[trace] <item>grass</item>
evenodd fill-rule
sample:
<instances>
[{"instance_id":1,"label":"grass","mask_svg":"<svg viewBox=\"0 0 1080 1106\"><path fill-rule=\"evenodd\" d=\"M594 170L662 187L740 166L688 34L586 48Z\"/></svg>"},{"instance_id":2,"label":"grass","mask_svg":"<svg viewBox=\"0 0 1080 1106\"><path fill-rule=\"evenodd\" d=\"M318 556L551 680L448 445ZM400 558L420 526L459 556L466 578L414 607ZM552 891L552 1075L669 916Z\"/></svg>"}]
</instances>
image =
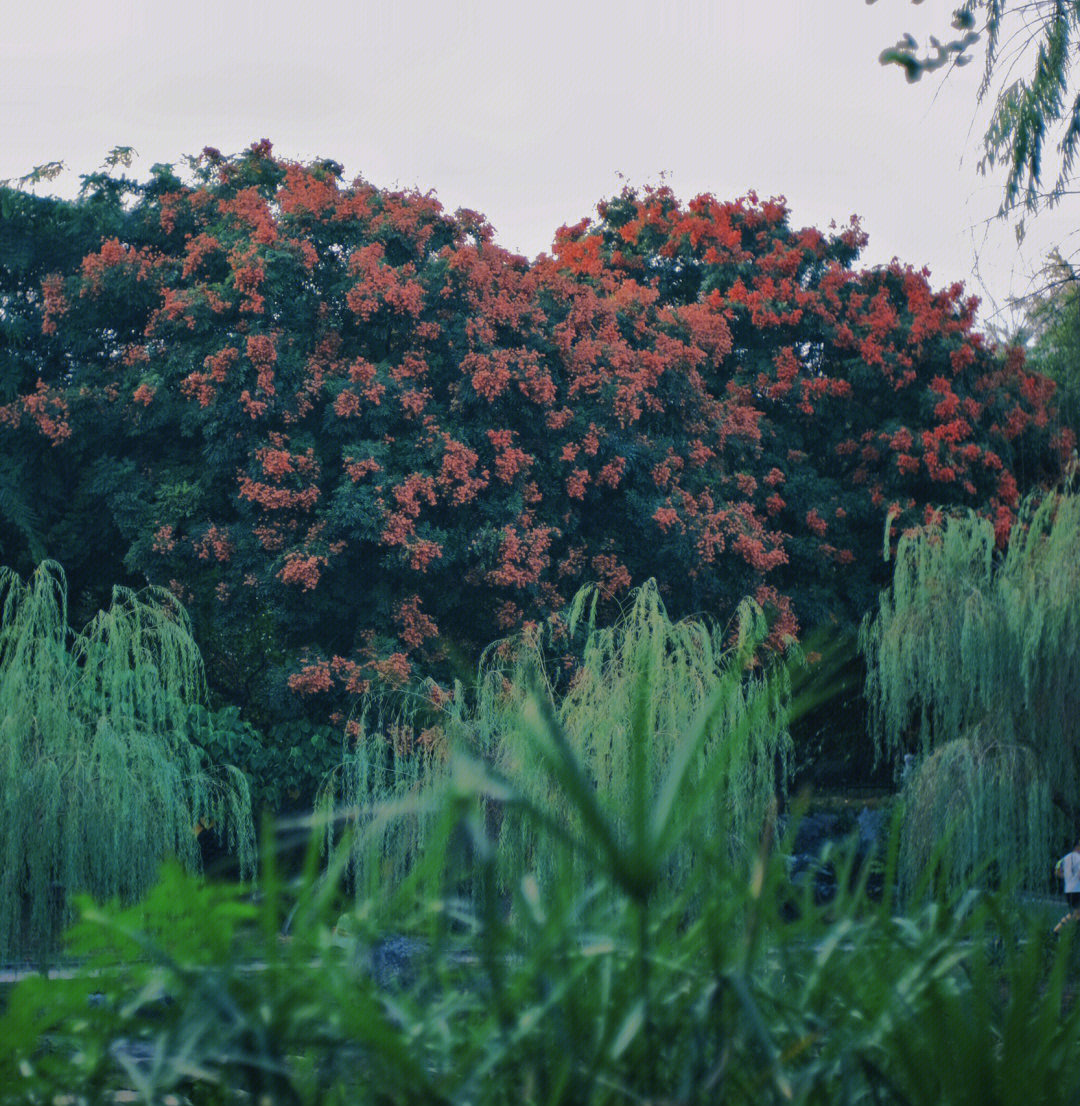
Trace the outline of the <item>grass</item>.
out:
<instances>
[{"instance_id":1,"label":"grass","mask_svg":"<svg viewBox=\"0 0 1080 1106\"><path fill-rule=\"evenodd\" d=\"M339 847L326 874L313 847L304 877L290 882L276 874L270 834L266 835L259 897L237 886L207 884L171 867L148 898L133 908L85 903L68 948L84 964L84 974L61 979L28 978L15 988L1 1023L0 1102L46 1102L61 1087L77 1102L97 1102L118 1089L134 1090L145 1101L309 1103L940 1102L1058 1102L1077 1089L1077 951L1073 933L1056 943L1010 895L974 895L897 914L894 903L867 901L855 873L826 906L803 892L795 921L784 910L792 895L779 850L761 848L748 872L738 871L718 852L719 875L703 893L653 903L646 913L612 874L576 888L545 889L525 872L508 896L472 901L434 893L426 878L459 879L464 862L479 880L487 862L481 849L457 851L480 795L459 793L436 818L442 858L412 884L357 905L340 877L347 867L347 845ZM374 971L389 935L411 941L396 971ZM291 939L281 939L282 920L292 913ZM855 863L843 848L836 858L842 869Z\"/></svg>"},{"instance_id":2,"label":"grass","mask_svg":"<svg viewBox=\"0 0 1080 1106\"><path fill-rule=\"evenodd\" d=\"M896 899L898 826L878 862L884 892L871 898L852 843L831 847L838 892L828 904L790 883L785 865L796 823L778 840L776 809L753 785L760 735L801 702L797 672L749 696L745 650L700 663L708 642L663 626L653 610L630 636L608 638L589 697L627 744L616 769L583 710L582 696L561 698L525 667L497 685L510 693L477 713L457 711L445 753L428 778L359 795L344 821L331 808L307 823L311 843L303 873L294 880L278 872L274 832L265 828L258 889L207 883L171 867L146 899L132 907L84 902L67 946L86 971L69 979L28 978L15 987L0 1024L0 1103L49 1102L60 1089L75 1102L97 1103L124 1089L153 1104L172 1094L192 1103L590 1103L1030 1103L1070 1101L1080 1090L1076 934L1056 942L1011 893L924 894L902 911ZM693 693L680 696L668 681L678 672L694 672ZM408 841L422 825L422 844L391 856L386 843ZM322 857L328 819L335 821L336 844ZM396 970L382 970L393 947L403 950Z\"/></svg>"}]
</instances>

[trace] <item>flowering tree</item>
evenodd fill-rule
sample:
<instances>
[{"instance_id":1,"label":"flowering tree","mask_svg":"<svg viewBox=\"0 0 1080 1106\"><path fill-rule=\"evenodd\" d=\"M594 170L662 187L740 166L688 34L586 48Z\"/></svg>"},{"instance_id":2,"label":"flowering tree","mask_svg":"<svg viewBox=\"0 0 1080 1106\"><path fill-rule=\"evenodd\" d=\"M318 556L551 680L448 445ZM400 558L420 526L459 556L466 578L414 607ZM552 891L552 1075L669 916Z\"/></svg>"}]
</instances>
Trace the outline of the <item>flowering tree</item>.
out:
<instances>
[{"instance_id":1,"label":"flowering tree","mask_svg":"<svg viewBox=\"0 0 1080 1106\"><path fill-rule=\"evenodd\" d=\"M903 526L922 522L943 503L983 509L1005 539L1021 486L1055 478L1070 441L1053 427L1050 383L1024 370L1020 355L997 356L972 329L974 302L899 264L865 272L853 268L864 238L856 222L829 233L792 229L783 200L696 198L685 207L666 189L628 191L598 207L598 217L558 231L552 254L531 263L494 245L491 228L473 211L444 212L433 196L343 183L339 165L282 162L263 141L236 158L204 150L185 181L160 166L79 260L43 274L22 307L39 331L32 362L0 405L0 433L46 452L74 482L77 503L115 537L126 571L165 585L191 606L213 683L225 693L280 709L287 693L330 705L377 682L443 671L507 630L557 612L584 581L597 580L611 598L655 576L671 609L727 616L747 593L772 611L775 644L797 634L799 622L857 619L881 583L880 536L889 511ZM99 202L108 181L96 180L81 203Z\"/></svg>"}]
</instances>

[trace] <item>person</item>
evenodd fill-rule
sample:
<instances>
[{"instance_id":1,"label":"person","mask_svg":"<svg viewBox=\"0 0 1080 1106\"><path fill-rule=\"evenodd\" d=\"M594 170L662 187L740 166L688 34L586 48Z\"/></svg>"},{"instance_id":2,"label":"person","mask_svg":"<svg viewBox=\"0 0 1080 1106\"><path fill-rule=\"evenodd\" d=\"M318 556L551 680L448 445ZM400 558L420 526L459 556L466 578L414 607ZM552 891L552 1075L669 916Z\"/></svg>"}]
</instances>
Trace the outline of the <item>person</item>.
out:
<instances>
[{"instance_id":1,"label":"person","mask_svg":"<svg viewBox=\"0 0 1080 1106\"><path fill-rule=\"evenodd\" d=\"M1054 933L1059 933L1067 922L1080 920L1080 841L1079 839L1070 852L1057 862L1054 871L1056 876L1064 881L1064 890L1070 911L1055 925Z\"/></svg>"}]
</instances>

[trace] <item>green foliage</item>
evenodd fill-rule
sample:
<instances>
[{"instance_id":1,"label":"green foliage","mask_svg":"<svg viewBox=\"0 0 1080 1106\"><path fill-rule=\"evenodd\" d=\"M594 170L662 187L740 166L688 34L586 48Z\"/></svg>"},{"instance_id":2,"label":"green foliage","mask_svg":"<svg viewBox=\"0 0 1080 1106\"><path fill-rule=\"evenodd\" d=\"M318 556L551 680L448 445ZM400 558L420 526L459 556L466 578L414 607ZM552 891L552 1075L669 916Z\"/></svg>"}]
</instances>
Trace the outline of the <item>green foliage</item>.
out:
<instances>
[{"instance_id":1,"label":"green foliage","mask_svg":"<svg viewBox=\"0 0 1080 1106\"><path fill-rule=\"evenodd\" d=\"M43 559L43 549L39 532L40 524L38 514L25 494L25 458L2 456L0 460L0 519L4 523L0 533L18 534L30 555L36 560ZM0 557L4 556L6 552L4 540L0 535ZM14 555L16 542L10 541Z\"/></svg>"},{"instance_id":2,"label":"green foliage","mask_svg":"<svg viewBox=\"0 0 1080 1106\"><path fill-rule=\"evenodd\" d=\"M985 165L1004 164L1007 170L1002 207L1003 213L1020 203L1033 211L1043 202L1053 204L1066 192L1080 138L1080 93L1070 88L1071 71L1080 35L1080 11L1074 3L1040 0L1034 3L1020 3L1009 0L965 0L955 11L952 25L960 36L944 43L931 36L931 52L920 56L918 42L909 34L880 54L881 63L899 65L910 83L943 66L961 66L971 61L970 49L983 37L986 45L983 79L978 93L981 102L1003 68L1008 73L996 89L993 115L984 136ZM1058 146L1060 165L1054 185L1045 187L1044 159L1049 134L1055 127L1060 131ZM1012 74L1019 60L1030 66L1029 76L1012 79ZM978 16L984 20L982 34L974 30Z\"/></svg>"},{"instance_id":3,"label":"green foliage","mask_svg":"<svg viewBox=\"0 0 1080 1106\"><path fill-rule=\"evenodd\" d=\"M907 899L939 881L960 890L974 882L996 884L1014 882L1026 887L1046 887L1048 830L1053 824L1047 773L1032 749L1017 743L1002 743L978 727L964 737L946 741L920 761L901 791L905 814L899 872L901 890Z\"/></svg>"},{"instance_id":4,"label":"green foliage","mask_svg":"<svg viewBox=\"0 0 1080 1106\"><path fill-rule=\"evenodd\" d=\"M996 862L1004 870L1036 883L1054 828L1050 803L1071 820L1077 815L1080 753L1072 722L1080 705L1080 562L1080 496L1067 491L1025 501L1004 554L997 553L992 525L973 515L946 517L941 525L905 535L898 546L893 587L881 597L878 615L865 621L860 641L866 655L871 724L880 752L896 759L906 752L928 757L911 783L913 858L925 857L929 842L951 828L958 857L955 878L966 880L981 861Z\"/></svg>"},{"instance_id":5,"label":"green foliage","mask_svg":"<svg viewBox=\"0 0 1080 1106\"><path fill-rule=\"evenodd\" d=\"M727 630L694 620L671 621L653 580L635 592L622 617L608 628L588 627L579 664L563 692L547 674L538 634L531 633L493 645L482 658L476 695L466 695L460 684L421 744L416 742L417 709L390 710L387 698L376 699L362 716L354 749L322 797L321 809L329 815L336 800L365 815L367 829L355 835L352 862L358 888L366 895L378 881L400 882L424 851L438 792L456 786L454 772L468 770L489 781L491 792L483 805L482 822L491 830L496 878L504 891L527 869L546 887L562 881L583 886L595 872L597 859L583 841L599 833L614 857L631 848L648 854L653 878L685 885L700 875L701 857L691 850L672 848L675 819L694 824L694 838L714 842L745 867L763 822L782 785L791 746L787 731L787 679L782 670L768 681L748 667L768 631L760 609L748 602L741 607L727 645ZM556 622L564 635L575 632L574 615L596 595L584 590L572 604L569 623ZM548 847L550 826L558 825L566 849L557 852ZM631 879L629 858L619 861L622 878ZM684 790L697 796L697 806L682 803ZM615 813L634 812L629 823ZM430 703L420 717L431 719Z\"/></svg>"},{"instance_id":6,"label":"green foliage","mask_svg":"<svg viewBox=\"0 0 1080 1106\"><path fill-rule=\"evenodd\" d=\"M77 202L47 202L14 190L0 191L13 248L0 251L0 454L26 459L0 477L6 559L26 574L36 547L66 565L78 609L101 606L113 582L165 584L189 609L214 696L263 730L304 715L324 722L348 712L368 686L430 676L448 686L492 639L559 612L582 583L600 581L608 614L636 585L655 577L673 616L702 612L726 620L748 594L769 611L778 650L807 624L855 625L885 582L878 547L882 516L894 505L905 523L921 522L928 505L959 503L1008 519L1021 490L1059 477L1066 443L1056 434L1048 389L1012 359L1003 363L973 330L975 306L959 284L937 291L911 267L857 268L865 238L856 221L827 231L798 227L782 199L696 197L684 203L667 188L627 190L598 204L595 217L557 231L551 254L530 263L493 243L491 229L473 212L446 213L432 196L343 182L333 163L289 163L262 142L233 157L208 149L179 174L159 165L145 183L95 173Z\"/></svg>"},{"instance_id":7,"label":"green foliage","mask_svg":"<svg viewBox=\"0 0 1080 1106\"><path fill-rule=\"evenodd\" d=\"M464 723L467 743L491 751L495 770L572 832L582 832L581 812L566 806L568 796L551 790L553 750L565 748L580 767L599 816L608 817L612 811L634 811L634 823L608 829L613 842L633 841L640 849L653 834L651 847L660 850L679 790L684 786L704 795L703 779L712 777L715 788L707 805L696 811L680 809L681 818L695 818L700 836L725 842L743 861L781 784L791 746L786 727L786 686L781 674L769 682L748 673L749 662L767 634L764 619L756 605L746 601L735 616L733 641L725 644L725 629L691 619L674 622L668 615L653 580L636 591L623 616L614 625L588 632L581 663L564 695L557 695L542 674L539 656L526 650L509 670L490 652L475 716ZM534 845L526 841L521 859L552 880L559 872L544 872ZM680 854L675 865L679 878L689 878L695 857ZM526 726L507 718L506 709L521 711ZM587 850L578 850L577 857L590 863ZM645 825L650 810L655 824Z\"/></svg>"},{"instance_id":8,"label":"green foliage","mask_svg":"<svg viewBox=\"0 0 1080 1106\"><path fill-rule=\"evenodd\" d=\"M642 816L633 785L620 806L602 804L557 718L536 693L522 707L548 795L560 794L579 827L573 831L506 780L499 781L465 753L453 753L449 787L431 796L429 848L404 887L381 880L350 910L343 880L351 845L343 841L320 876L313 847L304 877L289 886L279 878L267 847L257 903L232 888L206 886L172 868L145 902L125 909L85 903L69 947L84 967L67 978L31 977L15 987L0 1023L0 1103L48 1100L57 1090L87 1103L130 1089L151 1103L173 1093L198 1106L246 1098L271 1103L583 1103L597 1106L627 1102L849 1104L933 1102L949 1106L1071 1101L1080 1091L1075 1054L1080 1021L1071 938L1052 949L1045 926L1033 933L1009 900L999 895L935 901L904 917L893 916L891 900L869 903L844 853L838 898L825 909L788 883L783 854L772 847L770 819L752 828L748 864L693 816L726 788L727 767L695 777L689 769L709 727L693 725L675 745L657 799ZM536 827L536 856L585 851L591 858L589 879L544 879L526 862L505 888L495 879L496 847L484 814L494 794ZM674 886L665 878L665 858L685 848L702 858L695 880ZM629 692L639 726L656 683L645 658ZM447 892L467 882L480 889L472 905ZM631 779L648 780L645 757L632 757ZM387 953L397 948L397 970L387 970ZM896 858L892 848L886 860L888 887Z\"/></svg>"},{"instance_id":9,"label":"green foliage","mask_svg":"<svg viewBox=\"0 0 1080 1106\"><path fill-rule=\"evenodd\" d=\"M198 827L218 823L229 846L238 852L242 869L252 868L253 838L247 784L236 770L205 771L202 753L188 740L188 708L204 691L202 667L184 611L168 593L114 588L112 604L78 633L68 627L67 583L60 565L44 561L26 584L8 568L0 568L0 849L0 957L46 949L70 915L69 895L80 892L132 901L154 882L162 858L175 856L191 869L199 866Z\"/></svg>"},{"instance_id":10,"label":"green foliage","mask_svg":"<svg viewBox=\"0 0 1080 1106\"><path fill-rule=\"evenodd\" d=\"M1077 273L1070 262L1056 250L1050 257L1043 272L1044 286L1038 294L1024 304L1024 317L1018 337L1025 344L1028 362L1034 370L1053 380L1057 386L1055 397L1062 422L1076 435L1080 435L1080 286Z\"/></svg>"},{"instance_id":11,"label":"green foliage","mask_svg":"<svg viewBox=\"0 0 1080 1106\"><path fill-rule=\"evenodd\" d=\"M308 885L309 900L298 916L298 937L287 943L279 939L284 886L269 865L259 875L264 894L257 909L239 887L208 885L170 864L149 896L136 906L100 908L85 899L68 947L84 963L86 973L54 993L45 979L27 979L12 995L5 1018L12 1064L5 1057L0 1101L26 1101L47 1088L63 1087L84 1101L108 1101L107 1093L121 1086L138 1091L141 1101L160 1102L168 1091L180 1091L200 1103L234 1101L233 1091L244 1091L268 1103L338 1103L365 1064L368 1043L375 1044L379 1072L393 1060L423 1088L422 1068L398 1036L389 1011L377 1007L371 987L358 980L357 966L327 925L327 897Z\"/></svg>"},{"instance_id":12,"label":"green foliage","mask_svg":"<svg viewBox=\"0 0 1080 1106\"><path fill-rule=\"evenodd\" d=\"M243 717L238 707L230 705L211 712L199 703L189 707L189 737L205 751L212 763L233 765L246 776L256 818L263 814L280 814L288 810L309 811L327 775L342 762L342 728L317 724L304 717L262 730Z\"/></svg>"}]
</instances>

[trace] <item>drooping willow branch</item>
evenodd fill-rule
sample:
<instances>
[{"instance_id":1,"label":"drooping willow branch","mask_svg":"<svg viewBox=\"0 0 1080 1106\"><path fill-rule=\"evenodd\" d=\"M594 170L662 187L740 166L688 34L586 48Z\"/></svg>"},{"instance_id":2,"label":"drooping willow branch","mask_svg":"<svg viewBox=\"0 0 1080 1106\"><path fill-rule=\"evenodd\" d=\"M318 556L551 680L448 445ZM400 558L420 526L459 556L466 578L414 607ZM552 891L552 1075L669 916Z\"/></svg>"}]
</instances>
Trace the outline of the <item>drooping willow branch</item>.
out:
<instances>
[{"instance_id":1,"label":"drooping willow branch","mask_svg":"<svg viewBox=\"0 0 1080 1106\"><path fill-rule=\"evenodd\" d=\"M653 580L636 591L622 618L601 629L590 620L570 688L560 693L544 668L543 651L528 634L494 644L484 654L474 690L460 688L442 708L441 745L410 744L402 735L418 728L407 707L395 710L386 700L370 700L356 733L356 744L321 796L324 812L343 802L363 831L354 838L353 871L360 890L384 879L401 880L424 852L435 790L448 784L451 749L501 783L490 791L482 818L502 880L529 870L542 881L584 886L593 863L584 850L567 853L551 848L555 836L515 813L524 807L539 813L568 840L588 838L580 800L523 732L523 717L536 702L565 738L567 757L620 834L632 821L636 802L652 811L681 740L707 703L714 704L709 729L686 771L683 793L703 798L693 812L696 839L720 842L730 862L745 863L757 842L765 814L782 784L790 749L787 721L788 679L783 671L768 679L744 662L768 632L760 609L749 601L740 606L732 645L727 629L692 619L672 621ZM670 854L666 877L672 886L686 886L696 860L688 848ZM585 588L569 610L570 636L589 601Z\"/></svg>"},{"instance_id":2,"label":"drooping willow branch","mask_svg":"<svg viewBox=\"0 0 1080 1106\"><path fill-rule=\"evenodd\" d=\"M905 536L899 544L892 588L882 595L877 616L864 622L860 639L867 661L871 725L880 753L896 759L909 751L923 758L907 792L918 807L908 822L926 836L945 833L945 811L951 806L989 804L951 823L960 854L994 859L1032 873L1042 870L1052 831L1051 798L1070 817L1080 809L1080 749L1074 724L1080 701L1080 497L1068 490L1024 502L1004 553L997 551L992 523L973 514L946 518L941 526ZM937 821L926 816L931 807L942 815Z\"/></svg>"},{"instance_id":3,"label":"drooping willow branch","mask_svg":"<svg viewBox=\"0 0 1080 1106\"><path fill-rule=\"evenodd\" d=\"M151 885L163 857L175 856L191 869L200 865L196 831L199 824L217 824L247 872L253 868L254 838L246 780L235 770L208 771L202 752L188 738L188 708L205 694L202 664L184 610L167 591L114 589L112 604L80 632L68 627L66 579L59 564L44 561L26 583L7 567L0 572L0 956L47 946L68 918L71 896L78 892L132 900Z\"/></svg>"}]
</instances>

